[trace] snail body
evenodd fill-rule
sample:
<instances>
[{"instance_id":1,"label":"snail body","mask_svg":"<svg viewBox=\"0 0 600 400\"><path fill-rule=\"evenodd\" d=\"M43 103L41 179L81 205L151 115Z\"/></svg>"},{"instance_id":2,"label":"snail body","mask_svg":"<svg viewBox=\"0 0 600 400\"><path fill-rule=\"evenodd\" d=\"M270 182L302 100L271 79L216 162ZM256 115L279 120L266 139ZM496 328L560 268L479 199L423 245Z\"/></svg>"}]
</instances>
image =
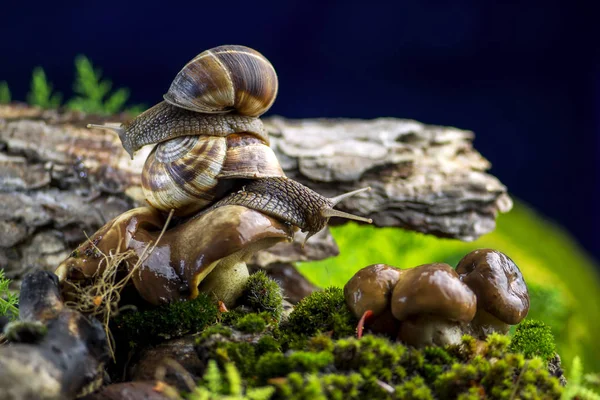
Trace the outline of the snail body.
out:
<instances>
[{"instance_id":1,"label":"snail body","mask_svg":"<svg viewBox=\"0 0 600 400\"><path fill-rule=\"evenodd\" d=\"M268 135L258 117L268 110L274 102L278 89L277 75L271 63L257 51L243 46L227 45L204 51L187 63L174 79L162 102L154 106L131 121L120 126L90 126L114 130L118 133L125 149L131 156L144 145L157 144L147 159L142 172L142 186L147 202L153 207L165 212L175 210L176 215L185 216L210 208L227 205L243 205L279 219L310 233L307 238L323 228L332 215L371 223L368 219L333 210L334 204L367 188L329 199L286 177L269 143Z\"/></svg>"}]
</instances>

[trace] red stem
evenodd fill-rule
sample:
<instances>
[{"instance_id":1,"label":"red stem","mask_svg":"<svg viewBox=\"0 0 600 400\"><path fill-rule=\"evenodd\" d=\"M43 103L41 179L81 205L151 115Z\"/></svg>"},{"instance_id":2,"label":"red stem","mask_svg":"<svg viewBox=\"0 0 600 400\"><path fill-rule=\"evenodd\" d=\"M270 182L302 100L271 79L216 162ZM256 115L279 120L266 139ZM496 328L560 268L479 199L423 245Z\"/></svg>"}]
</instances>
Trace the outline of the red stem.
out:
<instances>
[{"instance_id":1,"label":"red stem","mask_svg":"<svg viewBox=\"0 0 600 400\"><path fill-rule=\"evenodd\" d=\"M358 323L356 331L357 331L357 338L361 338L363 333L364 327L364 325L367 319L373 316L373 312L370 310L366 310L363 314Z\"/></svg>"}]
</instances>

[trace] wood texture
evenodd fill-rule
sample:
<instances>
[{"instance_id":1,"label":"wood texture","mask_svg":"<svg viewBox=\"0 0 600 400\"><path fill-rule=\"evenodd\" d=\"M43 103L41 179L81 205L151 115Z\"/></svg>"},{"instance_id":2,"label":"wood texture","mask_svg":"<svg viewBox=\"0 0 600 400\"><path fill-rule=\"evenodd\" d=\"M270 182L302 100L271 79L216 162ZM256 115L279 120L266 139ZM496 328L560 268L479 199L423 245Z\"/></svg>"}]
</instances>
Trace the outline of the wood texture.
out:
<instances>
[{"instance_id":1,"label":"wood texture","mask_svg":"<svg viewBox=\"0 0 600 400\"><path fill-rule=\"evenodd\" d=\"M486 171L491 165L472 146L473 132L453 128L427 125L415 121L389 118L370 120L292 120L272 116L264 119L274 149L287 175L329 197L364 186L371 186L374 190L344 201L339 209L372 218L377 226L395 226L445 237L472 240L494 229L496 214L510 210L512 203L503 185ZM140 150L133 161L123 149L116 134L106 131L85 128L86 124L124 121L124 116L104 118L68 111L44 110L21 105L2 105L0 109L0 251L0 265L12 278L32 269L53 269L74 247L107 221L141 202L140 172L150 148ZM257 256L255 261L262 266L275 262L320 259L337 254L338 248L326 230L317 237L312 238L303 250L298 241Z\"/></svg>"}]
</instances>

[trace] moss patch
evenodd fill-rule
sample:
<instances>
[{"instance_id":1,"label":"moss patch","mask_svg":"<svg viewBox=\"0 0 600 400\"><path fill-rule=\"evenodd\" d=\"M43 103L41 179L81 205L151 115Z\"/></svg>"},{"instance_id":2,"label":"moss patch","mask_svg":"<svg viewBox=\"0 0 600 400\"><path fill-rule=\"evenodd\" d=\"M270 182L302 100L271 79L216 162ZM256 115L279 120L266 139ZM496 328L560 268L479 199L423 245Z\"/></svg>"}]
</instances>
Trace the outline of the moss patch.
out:
<instances>
[{"instance_id":1,"label":"moss patch","mask_svg":"<svg viewBox=\"0 0 600 400\"><path fill-rule=\"evenodd\" d=\"M200 294L195 300L175 302L148 310L137 312L127 312L114 317L113 322L118 329L127 336L129 340L138 343L154 342L158 340L175 337L191 332L199 332L217 321L218 311L217 307L207 295Z\"/></svg>"},{"instance_id":2,"label":"moss patch","mask_svg":"<svg viewBox=\"0 0 600 400\"><path fill-rule=\"evenodd\" d=\"M298 303L286 322L281 325L281 329L280 336L284 344L291 348L299 349L305 346L308 339L311 337L321 333L326 333L333 338L341 338L353 335L355 331L357 320L346 306L342 288L331 287L321 291L315 292Z\"/></svg>"},{"instance_id":3,"label":"moss patch","mask_svg":"<svg viewBox=\"0 0 600 400\"><path fill-rule=\"evenodd\" d=\"M222 342L215 345L218 349L215 353L222 368L232 363L236 365L244 382L244 386L249 388L274 387L274 399L373 399L477 399L481 398L500 399L526 398L535 399L559 398L563 390L555 377L550 376L543 361L536 357L529 359L522 354L510 353L507 336L493 335L485 342L480 342L468 336L464 336L462 344L445 348L432 347L419 350L391 342L384 338L366 335L361 340L354 338L332 339L322 335L308 340L303 350L282 352L276 349L258 355L261 346L252 341Z\"/></svg>"},{"instance_id":4,"label":"moss patch","mask_svg":"<svg viewBox=\"0 0 600 400\"><path fill-rule=\"evenodd\" d=\"M247 282L245 291L243 293L239 303L247 306L255 312L265 312L270 314L275 320L280 321L283 311L283 297L282 290L278 283L266 275L264 271L260 270L250 276Z\"/></svg>"},{"instance_id":5,"label":"moss patch","mask_svg":"<svg viewBox=\"0 0 600 400\"><path fill-rule=\"evenodd\" d=\"M526 358L530 358L536 356L548 362L555 355L555 346L554 339L550 327L540 321L534 320L525 320L517 327L515 333L510 342L510 350L514 352L522 353Z\"/></svg>"}]
</instances>

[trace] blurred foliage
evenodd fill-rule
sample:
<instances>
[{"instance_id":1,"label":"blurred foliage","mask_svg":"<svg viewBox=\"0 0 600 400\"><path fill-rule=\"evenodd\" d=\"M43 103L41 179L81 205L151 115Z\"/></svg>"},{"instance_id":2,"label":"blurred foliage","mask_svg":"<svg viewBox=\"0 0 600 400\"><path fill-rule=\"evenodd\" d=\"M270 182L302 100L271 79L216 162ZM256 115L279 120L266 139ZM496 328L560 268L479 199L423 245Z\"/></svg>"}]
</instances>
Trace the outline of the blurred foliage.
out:
<instances>
[{"instance_id":1,"label":"blurred foliage","mask_svg":"<svg viewBox=\"0 0 600 400\"><path fill-rule=\"evenodd\" d=\"M56 108L60 106L62 98L61 93L52 93L53 87L51 83L47 79L44 70L40 67L36 67L33 71L29 94L27 94L27 101L29 104L43 108Z\"/></svg>"},{"instance_id":2,"label":"blurred foliage","mask_svg":"<svg viewBox=\"0 0 600 400\"><path fill-rule=\"evenodd\" d=\"M567 380L567 385L561 397L562 400L572 399L591 400L600 400L600 394L599 387L594 379L595 375L590 374L584 375L580 357L575 356L573 360Z\"/></svg>"},{"instance_id":3,"label":"blurred foliage","mask_svg":"<svg viewBox=\"0 0 600 400\"><path fill-rule=\"evenodd\" d=\"M8 85L6 81L1 81L0 84L0 104L6 104L11 102L11 94Z\"/></svg>"},{"instance_id":4,"label":"blurred foliage","mask_svg":"<svg viewBox=\"0 0 600 400\"><path fill-rule=\"evenodd\" d=\"M0 269L0 316L5 316L12 320L16 319L18 315L18 310L16 306L18 302L18 294L11 292L9 288L11 281L5 277L3 269Z\"/></svg>"},{"instance_id":5,"label":"blurred foliage","mask_svg":"<svg viewBox=\"0 0 600 400\"><path fill-rule=\"evenodd\" d=\"M111 93L112 83L109 79L102 79L101 70L94 67L90 60L85 55L78 55L75 60L75 82L73 86L74 97L68 100L64 106L69 109L90 113L108 115L124 111L135 116L145 110L145 105L136 105L125 107L130 94L128 89L120 88ZM61 106L62 94L53 92L53 85L48 80L42 67L36 67L33 71L29 92L27 96L27 102L31 105L43 108L57 108ZM0 84L0 104L12 102L11 95L7 82L3 81Z\"/></svg>"},{"instance_id":6,"label":"blurred foliage","mask_svg":"<svg viewBox=\"0 0 600 400\"><path fill-rule=\"evenodd\" d=\"M66 106L73 110L77 110L89 113L102 114L113 114L123 110L130 94L128 89L120 88L111 93L112 83L110 80L101 78L102 74L100 70L95 68L87 57L80 55L75 58L76 78L73 89L76 95L67 102ZM137 113L141 111L136 107L128 111Z\"/></svg>"},{"instance_id":7,"label":"blurred foliage","mask_svg":"<svg viewBox=\"0 0 600 400\"><path fill-rule=\"evenodd\" d=\"M600 329L600 278L593 262L567 233L554 224L544 219L521 202L516 202L512 211L498 217L496 230L470 243L447 239L443 239L395 228L377 228L366 225L349 224L330 228L342 253L337 257L322 261L299 264L299 270L319 287L343 286L357 270L370 264L384 263L403 268L409 268L430 262L444 262L455 266L464 255L477 248L492 248L504 252L516 262L523 274L530 290L531 308L528 317L542 321L551 327L557 343L557 351L568 366L576 355L580 355L585 369L600 371L600 350L596 336Z\"/></svg>"},{"instance_id":8,"label":"blurred foliage","mask_svg":"<svg viewBox=\"0 0 600 400\"><path fill-rule=\"evenodd\" d=\"M265 400L270 399L276 388L268 386L244 390L241 376L234 364L228 363L224 366L224 370L222 373L214 360L209 360L203 380L187 398L191 400L208 400L217 399L240 400Z\"/></svg>"}]
</instances>

